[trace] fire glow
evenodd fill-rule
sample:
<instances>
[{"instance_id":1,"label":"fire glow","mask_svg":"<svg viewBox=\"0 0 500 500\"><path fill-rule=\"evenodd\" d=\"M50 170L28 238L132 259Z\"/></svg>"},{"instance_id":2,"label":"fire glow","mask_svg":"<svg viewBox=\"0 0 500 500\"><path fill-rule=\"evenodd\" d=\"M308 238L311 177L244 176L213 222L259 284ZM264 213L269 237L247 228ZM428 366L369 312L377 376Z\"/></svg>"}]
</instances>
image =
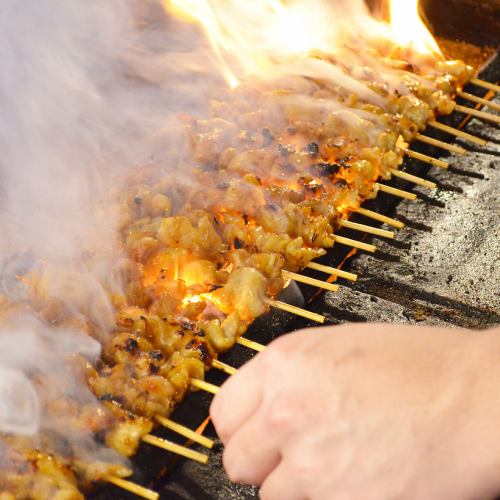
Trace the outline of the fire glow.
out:
<instances>
[{"instance_id":1,"label":"fire glow","mask_svg":"<svg viewBox=\"0 0 500 500\"><path fill-rule=\"evenodd\" d=\"M390 26L394 41L401 46L410 48L421 54L431 54L438 57L442 57L441 51L434 38L423 22L419 12L419 4L418 0L390 0Z\"/></svg>"},{"instance_id":2,"label":"fire glow","mask_svg":"<svg viewBox=\"0 0 500 500\"><path fill-rule=\"evenodd\" d=\"M390 41L394 45L417 57L422 56L442 57L439 47L420 16L418 0L386 0L389 21L377 21L370 15L363 1L331 3L324 0L297 0L290 2L279 0L256 0L252 2L243 2L239 0L163 0L167 11L185 20L199 23L206 34L222 74L230 88L235 88L247 75L262 75L271 72L274 65L292 61L294 57L306 57L317 50L332 53L341 53L342 45L363 41L364 33Z\"/></svg>"}]
</instances>

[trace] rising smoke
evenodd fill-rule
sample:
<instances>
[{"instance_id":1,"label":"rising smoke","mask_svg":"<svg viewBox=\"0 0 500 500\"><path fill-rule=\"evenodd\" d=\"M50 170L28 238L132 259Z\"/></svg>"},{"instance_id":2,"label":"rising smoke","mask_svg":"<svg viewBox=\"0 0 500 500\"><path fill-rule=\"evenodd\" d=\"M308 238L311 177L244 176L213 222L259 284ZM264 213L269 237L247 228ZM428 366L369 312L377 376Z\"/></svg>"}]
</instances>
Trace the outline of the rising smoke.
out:
<instances>
[{"instance_id":1,"label":"rising smoke","mask_svg":"<svg viewBox=\"0 0 500 500\"><path fill-rule=\"evenodd\" d=\"M194 28L181 28L166 18L159 2L119 0L3 0L0 6L0 191L0 292L14 301L24 301L29 291L17 278L38 266L58 271L49 275L44 285L46 293L77 313L89 315L103 333L109 332L113 323L112 310L102 284L109 288L121 286L111 271L119 254L114 238L117 221L111 212L97 216L95 208L132 168L149 162L152 137L165 127L167 116L178 110L198 110L202 99L219 78L210 74L210 54L199 43ZM40 427L50 426L39 408L40 388L29 382L34 373L72 377L62 361L70 354L81 353L94 360L99 354L99 342L70 330L56 332L33 318L25 307L14 313L15 321L1 328L0 337L0 431L34 435ZM75 380L68 395L85 402L93 398L90 392ZM83 306L82 297L92 302ZM149 22L150 12L156 24Z\"/></svg>"},{"instance_id":2,"label":"rising smoke","mask_svg":"<svg viewBox=\"0 0 500 500\"><path fill-rule=\"evenodd\" d=\"M179 111L203 115L213 89L223 84L214 55L196 27L178 23L166 16L159 0L3 0L0 5L0 172L0 291L16 302L23 302L28 291L17 278L35 268L57 269L57 273L48 273L43 285L48 295L62 301L71 311L91 319L105 336L113 326L113 312L105 291L121 286L113 270L120 254L116 231L119 222L112 212L97 210L132 169L152 162L151 153L159 144L168 145L161 133L171 123L168 118ZM71 331L55 332L22 309L16 322L0 332L0 431L34 435L39 427L50 426L39 409L40 387L29 382L31 373L50 373L69 354L81 353L93 359L99 355L99 342ZM272 17L254 17L256 4L272 2L238 2L239 11L223 10L226 2L215 0L211 3L225 28L223 40L239 41L224 55L239 79L251 72L260 72L262 60L268 76L289 79L290 84L310 85L316 79L357 94L369 102L383 106L383 99L361 81L317 59L281 64L291 52L301 49L293 44L299 37L290 37L288 31L268 45L268 35L276 33ZM349 33L376 27L360 1L339 0L334 9L325 10L326 1L298 2L289 21L308 27L307 33L317 33L318 49L331 49L342 37L341 25L349 25ZM376 118L359 109L348 109L346 104L332 103L324 106L324 112L337 111L342 122L367 124L367 131L379 126ZM94 397L76 381L69 384L71 397L87 402ZM311 111L316 104L293 93L293 107ZM353 55L353 74L366 65L362 54ZM393 73L386 69L384 76L376 75L390 84ZM276 106L281 114L289 103L284 100ZM61 368L61 376L68 377L70 372ZM175 176L182 176L183 172L176 169Z\"/></svg>"}]
</instances>

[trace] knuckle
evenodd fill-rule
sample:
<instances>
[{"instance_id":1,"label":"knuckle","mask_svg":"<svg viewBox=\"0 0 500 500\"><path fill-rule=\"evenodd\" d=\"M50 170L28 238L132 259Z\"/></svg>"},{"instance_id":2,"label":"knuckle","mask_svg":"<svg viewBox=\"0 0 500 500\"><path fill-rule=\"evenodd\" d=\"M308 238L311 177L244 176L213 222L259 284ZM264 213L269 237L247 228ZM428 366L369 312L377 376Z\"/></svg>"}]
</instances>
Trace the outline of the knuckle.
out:
<instances>
[{"instance_id":1,"label":"knuckle","mask_svg":"<svg viewBox=\"0 0 500 500\"><path fill-rule=\"evenodd\" d=\"M268 432L283 434L287 434L293 431L293 430L297 415L296 411L293 406L287 398L278 398L271 404L265 414L265 422Z\"/></svg>"},{"instance_id":2,"label":"knuckle","mask_svg":"<svg viewBox=\"0 0 500 500\"><path fill-rule=\"evenodd\" d=\"M268 347L267 351L271 351L277 353L283 354L292 348L292 344L294 343L294 339L299 335L297 333L293 333L289 334L282 335L273 340L271 344Z\"/></svg>"},{"instance_id":3,"label":"knuckle","mask_svg":"<svg viewBox=\"0 0 500 500\"><path fill-rule=\"evenodd\" d=\"M221 400L217 394L212 401L209 408L209 411L211 419L215 422L219 420L219 416L221 415Z\"/></svg>"},{"instance_id":4,"label":"knuckle","mask_svg":"<svg viewBox=\"0 0 500 500\"><path fill-rule=\"evenodd\" d=\"M287 343L281 338L280 338L273 341L266 349L261 355L261 368L265 371L266 375L273 374L280 370L282 366L286 361L288 357L287 354Z\"/></svg>"},{"instance_id":5,"label":"knuckle","mask_svg":"<svg viewBox=\"0 0 500 500\"><path fill-rule=\"evenodd\" d=\"M231 433L228 430L226 426L222 425L215 425L214 423L214 426L221 442L225 445L228 443L231 437Z\"/></svg>"},{"instance_id":6,"label":"knuckle","mask_svg":"<svg viewBox=\"0 0 500 500\"><path fill-rule=\"evenodd\" d=\"M260 368L262 373L263 379L267 382L271 381L276 371L280 356L270 345L261 355L261 361Z\"/></svg>"},{"instance_id":7,"label":"knuckle","mask_svg":"<svg viewBox=\"0 0 500 500\"><path fill-rule=\"evenodd\" d=\"M259 495L260 499L263 500L275 500L277 497L273 492L271 487L265 485L267 484L265 482L264 485L260 488Z\"/></svg>"},{"instance_id":8,"label":"knuckle","mask_svg":"<svg viewBox=\"0 0 500 500\"><path fill-rule=\"evenodd\" d=\"M290 461L290 467L296 482L306 489L318 479L318 471L321 470L321 463L317 463L314 456L297 454Z\"/></svg>"},{"instance_id":9,"label":"knuckle","mask_svg":"<svg viewBox=\"0 0 500 500\"><path fill-rule=\"evenodd\" d=\"M221 400L216 397L212 402L209 409L209 413L213 424L219 436L224 443L228 436L227 427L225 420L225 412L222 405Z\"/></svg>"},{"instance_id":10,"label":"knuckle","mask_svg":"<svg viewBox=\"0 0 500 500\"><path fill-rule=\"evenodd\" d=\"M240 468L238 465L238 453L231 444L228 444L224 450L222 459L224 468L231 482L237 482L241 480L240 473Z\"/></svg>"},{"instance_id":11,"label":"knuckle","mask_svg":"<svg viewBox=\"0 0 500 500\"><path fill-rule=\"evenodd\" d=\"M285 500L282 490L283 486L278 479L271 474L264 482L260 488L259 492L259 496L260 500L274 500L281 499Z\"/></svg>"}]
</instances>

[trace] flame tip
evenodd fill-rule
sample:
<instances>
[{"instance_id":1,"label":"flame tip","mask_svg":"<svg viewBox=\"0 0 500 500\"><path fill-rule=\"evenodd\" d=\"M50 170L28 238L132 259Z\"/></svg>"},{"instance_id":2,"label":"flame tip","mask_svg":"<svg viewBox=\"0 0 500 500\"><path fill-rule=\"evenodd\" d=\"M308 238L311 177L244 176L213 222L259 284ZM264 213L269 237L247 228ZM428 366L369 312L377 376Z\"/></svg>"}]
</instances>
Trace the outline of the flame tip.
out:
<instances>
[{"instance_id":1,"label":"flame tip","mask_svg":"<svg viewBox=\"0 0 500 500\"><path fill-rule=\"evenodd\" d=\"M238 0L163 0L163 4L168 11L185 20L199 23L204 29L221 73L230 89L235 89L240 83L240 76L251 74L270 74L275 66L293 56L298 57L316 50L332 53L340 51L347 36L363 43L363 36L359 32L372 32L408 53L410 57L429 56L442 60L442 54L437 43L423 21L419 11L419 0L386 0L390 17L389 24L371 18L362 1L341 3L342 13L349 17L349 21L340 18L334 6L324 0L297 0L290 2L283 0L256 0L249 2Z\"/></svg>"}]
</instances>

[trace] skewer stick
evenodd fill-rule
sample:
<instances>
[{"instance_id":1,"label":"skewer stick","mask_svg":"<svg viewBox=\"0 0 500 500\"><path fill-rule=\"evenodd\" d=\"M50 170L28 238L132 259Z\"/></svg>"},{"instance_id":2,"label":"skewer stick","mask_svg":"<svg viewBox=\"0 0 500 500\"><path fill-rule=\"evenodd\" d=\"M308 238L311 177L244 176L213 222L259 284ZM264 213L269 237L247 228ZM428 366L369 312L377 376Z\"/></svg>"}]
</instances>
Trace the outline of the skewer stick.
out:
<instances>
[{"instance_id":1,"label":"skewer stick","mask_svg":"<svg viewBox=\"0 0 500 500\"><path fill-rule=\"evenodd\" d=\"M434 128L447 133L455 136L460 137L468 141L472 142L481 146L485 146L487 143L487 141L468 133L458 129L449 126L436 121L432 121L427 124Z\"/></svg>"},{"instance_id":2,"label":"skewer stick","mask_svg":"<svg viewBox=\"0 0 500 500\"><path fill-rule=\"evenodd\" d=\"M340 289L338 285L326 282L312 278L295 273L284 270L282 272L284 278L287 279L306 284L329 291L336 292Z\"/></svg>"},{"instance_id":3,"label":"skewer stick","mask_svg":"<svg viewBox=\"0 0 500 500\"><path fill-rule=\"evenodd\" d=\"M434 190L437 186L435 183L414 175L408 173L400 170L391 169L391 174L394 176L413 183L417 185L420 185Z\"/></svg>"},{"instance_id":4,"label":"skewer stick","mask_svg":"<svg viewBox=\"0 0 500 500\"><path fill-rule=\"evenodd\" d=\"M340 220L340 226L346 228L360 231L379 236L388 238L393 239L395 236L394 232L372 227L362 224L356 223L346 220Z\"/></svg>"},{"instance_id":5,"label":"skewer stick","mask_svg":"<svg viewBox=\"0 0 500 500\"><path fill-rule=\"evenodd\" d=\"M455 153L462 154L462 155L467 153L467 150L459 146L453 145L455 144L451 144L420 134L415 135L415 139L421 142L450 151Z\"/></svg>"},{"instance_id":6,"label":"skewer stick","mask_svg":"<svg viewBox=\"0 0 500 500\"><path fill-rule=\"evenodd\" d=\"M500 104L491 101L462 91L458 91L457 95L465 99L475 103L480 104L484 106L489 107L498 111L500 111Z\"/></svg>"},{"instance_id":7,"label":"skewer stick","mask_svg":"<svg viewBox=\"0 0 500 500\"><path fill-rule=\"evenodd\" d=\"M374 245L368 244L351 239L340 236L334 234L332 237L336 243L341 244L372 253L374 253L377 249Z\"/></svg>"},{"instance_id":8,"label":"skewer stick","mask_svg":"<svg viewBox=\"0 0 500 500\"><path fill-rule=\"evenodd\" d=\"M389 194L402 198L410 200L414 200L417 198L416 194L412 193L389 186L382 184L376 183L375 186L377 186L380 191Z\"/></svg>"},{"instance_id":9,"label":"skewer stick","mask_svg":"<svg viewBox=\"0 0 500 500\"><path fill-rule=\"evenodd\" d=\"M352 281L356 281L358 277L356 274L351 273L332 267L319 264L314 262L311 262L305 267L311 269L328 274L334 276L340 277Z\"/></svg>"},{"instance_id":10,"label":"skewer stick","mask_svg":"<svg viewBox=\"0 0 500 500\"><path fill-rule=\"evenodd\" d=\"M142 440L147 443L151 445L165 450L185 457L204 464L208 462L209 456L191 449L184 446L179 445L168 440L149 434L143 436Z\"/></svg>"},{"instance_id":11,"label":"skewer stick","mask_svg":"<svg viewBox=\"0 0 500 500\"><path fill-rule=\"evenodd\" d=\"M401 229L405 227L405 224L397 220L378 213L361 207L354 211L359 214L378 221L392 226L396 228Z\"/></svg>"},{"instance_id":12,"label":"skewer stick","mask_svg":"<svg viewBox=\"0 0 500 500\"><path fill-rule=\"evenodd\" d=\"M495 92L500 92L500 86L486 81L475 78L472 78L469 83L482 87Z\"/></svg>"},{"instance_id":13,"label":"skewer stick","mask_svg":"<svg viewBox=\"0 0 500 500\"><path fill-rule=\"evenodd\" d=\"M113 484L118 487L128 491L136 495L149 500L159 500L159 494L154 491L139 485L135 483L116 476L108 475L103 478L107 482Z\"/></svg>"},{"instance_id":14,"label":"skewer stick","mask_svg":"<svg viewBox=\"0 0 500 500\"><path fill-rule=\"evenodd\" d=\"M237 371L237 369L231 366L219 361L214 359L212 362L212 367L220 370L224 372L229 375L234 375Z\"/></svg>"},{"instance_id":15,"label":"skewer stick","mask_svg":"<svg viewBox=\"0 0 500 500\"><path fill-rule=\"evenodd\" d=\"M272 307L303 317L322 324L325 320L324 316L314 313L286 303L270 299L266 299L266 303Z\"/></svg>"},{"instance_id":16,"label":"skewer stick","mask_svg":"<svg viewBox=\"0 0 500 500\"><path fill-rule=\"evenodd\" d=\"M443 161L429 156L406 148L405 152L409 157L429 164L435 166L442 168L447 169L449 166L448 162Z\"/></svg>"},{"instance_id":17,"label":"skewer stick","mask_svg":"<svg viewBox=\"0 0 500 500\"><path fill-rule=\"evenodd\" d=\"M158 423L164 427L169 429L184 437L205 447L209 449L213 447L214 443L212 440L196 432L189 428L175 422L167 418L160 416L156 416L155 418Z\"/></svg>"},{"instance_id":18,"label":"skewer stick","mask_svg":"<svg viewBox=\"0 0 500 500\"><path fill-rule=\"evenodd\" d=\"M208 392L215 395L218 393L220 388L217 386L200 379L192 378L190 381L191 386L194 388Z\"/></svg>"},{"instance_id":19,"label":"skewer stick","mask_svg":"<svg viewBox=\"0 0 500 500\"><path fill-rule=\"evenodd\" d=\"M476 117L485 120L500 124L500 116L494 115L493 114L481 111L471 108L459 105L455 105L454 110L458 112Z\"/></svg>"},{"instance_id":20,"label":"skewer stick","mask_svg":"<svg viewBox=\"0 0 500 500\"><path fill-rule=\"evenodd\" d=\"M265 350L265 346L256 342L247 339L243 337L239 337L236 342L241 345L248 348L258 352L261 352Z\"/></svg>"}]
</instances>

